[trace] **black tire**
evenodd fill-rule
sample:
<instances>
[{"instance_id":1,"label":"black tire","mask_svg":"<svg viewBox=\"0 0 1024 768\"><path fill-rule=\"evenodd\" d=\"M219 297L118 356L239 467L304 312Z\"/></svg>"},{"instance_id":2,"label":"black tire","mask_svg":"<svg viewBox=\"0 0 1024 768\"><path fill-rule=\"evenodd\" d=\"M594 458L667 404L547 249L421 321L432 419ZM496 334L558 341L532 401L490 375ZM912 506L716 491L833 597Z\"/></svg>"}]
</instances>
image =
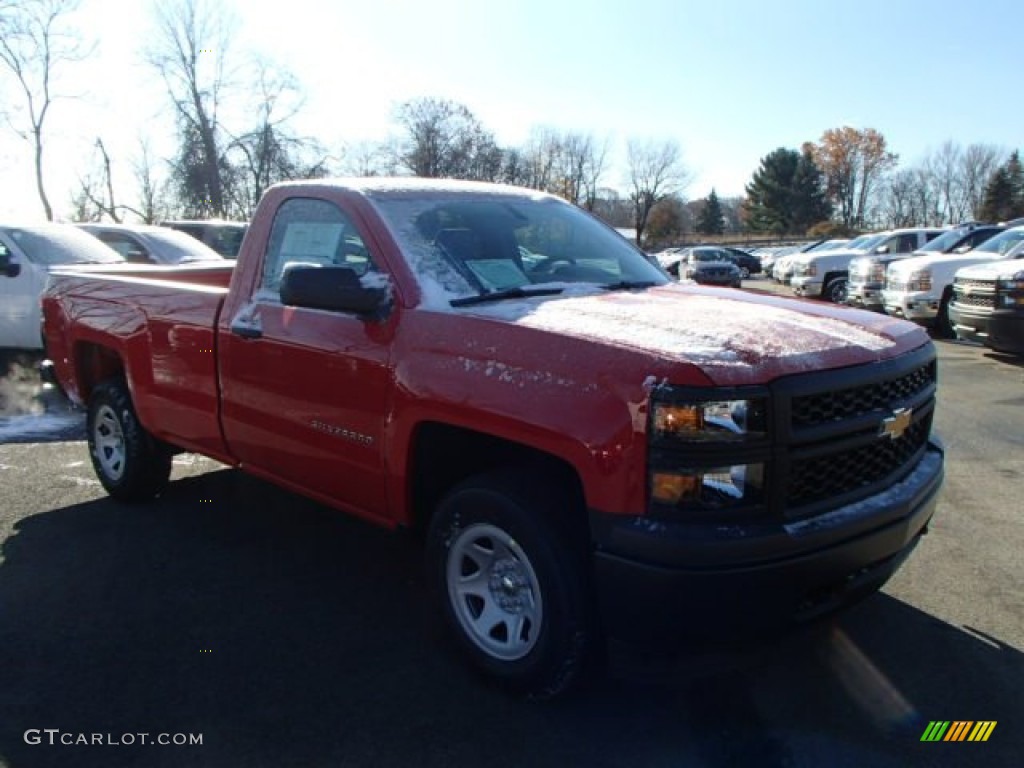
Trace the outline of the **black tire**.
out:
<instances>
[{"instance_id":1,"label":"black tire","mask_svg":"<svg viewBox=\"0 0 1024 768\"><path fill-rule=\"evenodd\" d=\"M172 468L172 452L147 432L137 418L127 386L122 379L107 381L97 386L89 398L87 420L87 438L94 471L106 491L117 500L128 502L143 502L157 497L166 487Z\"/></svg>"},{"instance_id":2,"label":"black tire","mask_svg":"<svg viewBox=\"0 0 1024 768\"><path fill-rule=\"evenodd\" d=\"M426 549L427 579L449 635L476 668L511 691L540 699L550 698L569 689L592 659L598 658L601 649L589 587L586 538L583 532L575 531L564 521L573 504L550 485L519 473L497 472L474 477L458 485L441 501L431 522Z\"/></svg>"},{"instance_id":3,"label":"black tire","mask_svg":"<svg viewBox=\"0 0 1024 768\"><path fill-rule=\"evenodd\" d=\"M840 304L844 303L847 297L848 278L844 277L837 277L829 281L823 292L823 298L833 303Z\"/></svg>"},{"instance_id":4,"label":"black tire","mask_svg":"<svg viewBox=\"0 0 1024 768\"><path fill-rule=\"evenodd\" d=\"M951 288L947 287L943 294L935 321L934 328L936 336L943 339L951 339L955 338L955 334L952 322L949 315L949 306L953 297Z\"/></svg>"}]
</instances>

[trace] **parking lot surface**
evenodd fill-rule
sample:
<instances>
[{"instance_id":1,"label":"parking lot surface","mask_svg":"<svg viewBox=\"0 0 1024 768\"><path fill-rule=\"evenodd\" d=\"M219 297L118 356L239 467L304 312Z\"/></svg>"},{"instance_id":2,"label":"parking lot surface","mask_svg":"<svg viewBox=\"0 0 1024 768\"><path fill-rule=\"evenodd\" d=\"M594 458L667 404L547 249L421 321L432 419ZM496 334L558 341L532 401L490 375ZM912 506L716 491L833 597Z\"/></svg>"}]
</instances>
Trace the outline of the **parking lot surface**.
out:
<instances>
[{"instance_id":1,"label":"parking lot surface","mask_svg":"<svg viewBox=\"0 0 1024 768\"><path fill-rule=\"evenodd\" d=\"M154 504L132 507L110 502L94 478L81 434L81 417L52 403L18 426L0 416L0 765L9 766L560 766L1019 766L1024 747L1024 583L1021 510L1024 472L1024 370L1021 361L995 356L978 347L940 341L939 431L948 446L946 486L929 535L884 591L828 625L750 647L692 649L669 657L614 645L607 675L565 700L548 703L521 702L485 685L447 651L425 601L418 542L381 531L197 456L179 456L169 491ZM926 726L933 721L996 721L985 743L921 742ZM104 736L115 744L30 743L27 730ZM124 734L202 734L202 745L127 744Z\"/></svg>"}]
</instances>

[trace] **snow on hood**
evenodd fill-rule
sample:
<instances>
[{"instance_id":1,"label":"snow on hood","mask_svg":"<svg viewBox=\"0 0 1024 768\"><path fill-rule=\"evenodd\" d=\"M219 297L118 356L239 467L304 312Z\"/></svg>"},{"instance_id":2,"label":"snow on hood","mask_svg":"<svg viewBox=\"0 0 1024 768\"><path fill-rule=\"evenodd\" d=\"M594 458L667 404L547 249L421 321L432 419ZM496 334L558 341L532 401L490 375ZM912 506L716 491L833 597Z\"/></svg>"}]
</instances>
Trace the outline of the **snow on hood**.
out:
<instances>
[{"instance_id":1,"label":"snow on hood","mask_svg":"<svg viewBox=\"0 0 1024 768\"><path fill-rule=\"evenodd\" d=\"M997 258L996 254L974 254L968 252L960 254L924 255L898 261L888 266L891 273L904 279L914 271L926 269L940 270L947 273L959 267L987 262Z\"/></svg>"},{"instance_id":2,"label":"snow on hood","mask_svg":"<svg viewBox=\"0 0 1024 768\"><path fill-rule=\"evenodd\" d=\"M761 297L730 290L668 285L637 293L615 292L598 295L519 301L473 307L473 313L529 327L645 352L678 362L695 364L719 385L762 382L781 375L861 363L886 358L924 343L927 336L912 324L868 312L792 300Z\"/></svg>"},{"instance_id":3,"label":"snow on hood","mask_svg":"<svg viewBox=\"0 0 1024 768\"><path fill-rule=\"evenodd\" d=\"M1019 259L1007 260L996 260L991 263L978 264L964 269L957 274L962 277L972 279L988 279L993 280L1001 278L1009 278L1018 273L1024 273L1024 260Z\"/></svg>"}]
</instances>

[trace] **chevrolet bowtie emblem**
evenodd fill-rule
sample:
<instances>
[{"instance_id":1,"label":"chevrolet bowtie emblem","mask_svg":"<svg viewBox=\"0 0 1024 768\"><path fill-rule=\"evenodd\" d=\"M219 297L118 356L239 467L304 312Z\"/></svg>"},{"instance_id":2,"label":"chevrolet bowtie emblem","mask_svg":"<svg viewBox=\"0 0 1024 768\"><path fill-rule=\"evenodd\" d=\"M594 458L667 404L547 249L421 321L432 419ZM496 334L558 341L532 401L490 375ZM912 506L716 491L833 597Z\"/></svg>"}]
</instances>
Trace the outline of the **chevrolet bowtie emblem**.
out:
<instances>
[{"instance_id":1,"label":"chevrolet bowtie emblem","mask_svg":"<svg viewBox=\"0 0 1024 768\"><path fill-rule=\"evenodd\" d=\"M894 440L902 436L911 423L913 413L912 409L899 409L893 412L892 417L884 419L881 423L879 433L880 436L886 436Z\"/></svg>"}]
</instances>

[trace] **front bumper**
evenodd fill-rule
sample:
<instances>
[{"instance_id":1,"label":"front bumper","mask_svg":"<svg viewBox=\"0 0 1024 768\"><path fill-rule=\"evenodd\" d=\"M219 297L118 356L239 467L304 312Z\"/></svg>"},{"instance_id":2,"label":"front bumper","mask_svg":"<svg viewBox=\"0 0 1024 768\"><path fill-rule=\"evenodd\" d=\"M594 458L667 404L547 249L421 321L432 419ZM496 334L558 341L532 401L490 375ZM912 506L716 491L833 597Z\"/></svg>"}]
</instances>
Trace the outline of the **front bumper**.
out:
<instances>
[{"instance_id":1,"label":"front bumper","mask_svg":"<svg viewBox=\"0 0 1024 768\"><path fill-rule=\"evenodd\" d=\"M883 312L882 286L877 284L857 283L849 282L846 303L852 306Z\"/></svg>"},{"instance_id":2,"label":"front bumper","mask_svg":"<svg viewBox=\"0 0 1024 768\"><path fill-rule=\"evenodd\" d=\"M922 325L929 325L933 324L938 314L940 299L925 292L916 292L910 293L890 291L882 291L882 296L885 312L890 315L907 319Z\"/></svg>"},{"instance_id":3,"label":"front bumper","mask_svg":"<svg viewBox=\"0 0 1024 768\"><path fill-rule=\"evenodd\" d=\"M803 521L764 526L756 530L733 525L700 527L591 512L591 528L595 543L594 568L598 597L606 630L614 637L651 644L670 644L687 639L737 639L741 634L774 631L831 613L877 591L899 567L923 535L934 512L943 477L943 450L932 442L917 466L903 481L877 495Z\"/></svg>"},{"instance_id":4,"label":"front bumper","mask_svg":"<svg viewBox=\"0 0 1024 768\"><path fill-rule=\"evenodd\" d=\"M950 320L958 338L981 343L995 350L1015 354L1024 354L1024 314L1011 310L990 310L983 312L972 311L971 308L951 303L949 310Z\"/></svg>"},{"instance_id":5,"label":"front bumper","mask_svg":"<svg viewBox=\"0 0 1024 768\"><path fill-rule=\"evenodd\" d=\"M820 297L822 293L823 282L815 277L795 277L791 280L790 284L796 295L807 297Z\"/></svg>"}]
</instances>

